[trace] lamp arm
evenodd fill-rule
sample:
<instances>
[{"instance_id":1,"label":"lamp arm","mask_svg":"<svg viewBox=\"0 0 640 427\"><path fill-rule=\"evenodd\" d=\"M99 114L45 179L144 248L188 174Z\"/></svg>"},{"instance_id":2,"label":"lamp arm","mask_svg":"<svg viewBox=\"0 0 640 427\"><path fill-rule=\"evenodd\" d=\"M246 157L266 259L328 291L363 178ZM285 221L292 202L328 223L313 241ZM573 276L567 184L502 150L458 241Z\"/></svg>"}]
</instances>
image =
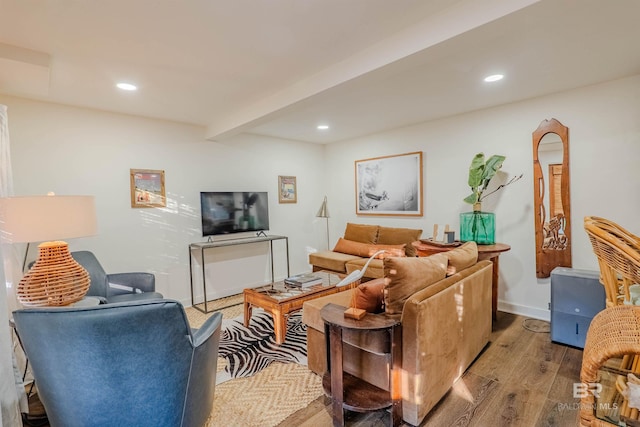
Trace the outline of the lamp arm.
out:
<instances>
[{"instance_id":1,"label":"lamp arm","mask_svg":"<svg viewBox=\"0 0 640 427\"><path fill-rule=\"evenodd\" d=\"M361 270L356 270L352 272L339 282L335 287L339 287L347 285L361 279L363 277L364 273L367 269L371 261L378 255L386 252L386 250L379 250L372 255L365 264Z\"/></svg>"},{"instance_id":2,"label":"lamp arm","mask_svg":"<svg viewBox=\"0 0 640 427\"><path fill-rule=\"evenodd\" d=\"M364 272L366 271L371 261L377 256L388 251L384 250L380 250L376 252L369 258L369 259L364 266L362 270Z\"/></svg>"}]
</instances>

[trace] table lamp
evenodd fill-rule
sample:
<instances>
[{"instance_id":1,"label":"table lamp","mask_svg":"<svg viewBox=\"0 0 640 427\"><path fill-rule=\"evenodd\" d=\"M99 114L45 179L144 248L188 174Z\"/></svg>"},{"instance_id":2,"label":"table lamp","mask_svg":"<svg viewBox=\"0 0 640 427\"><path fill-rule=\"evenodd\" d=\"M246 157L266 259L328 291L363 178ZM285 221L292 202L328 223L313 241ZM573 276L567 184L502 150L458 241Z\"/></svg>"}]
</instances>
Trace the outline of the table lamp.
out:
<instances>
[{"instance_id":1,"label":"table lamp","mask_svg":"<svg viewBox=\"0 0 640 427\"><path fill-rule=\"evenodd\" d=\"M380 250L371 255L361 270L355 270L348 275L335 286L337 287L345 286L354 282L362 279L369 265L377 256L387 252L386 250ZM358 320L362 319L366 315L366 311L355 307L349 307L344 313L344 317L352 318Z\"/></svg>"},{"instance_id":2,"label":"table lamp","mask_svg":"<svg viewBox=\"0 0 640 427\"><path fill-rule=\"evenodd\" d=\"M42 306L65 306L81 300L89 289L90 281L88 272L74 260L69 251L68 244L60 239L65 239L95 235L97 230L94 196L62 196L48 195L44 196L10 197L0 199L0 229L2 233L2 240L7 243L34 242L43 242L38 246L39 252L36 262L18 284L16 292L18 300L25 306L37 307Z\"/></svg>"}]
</instances>

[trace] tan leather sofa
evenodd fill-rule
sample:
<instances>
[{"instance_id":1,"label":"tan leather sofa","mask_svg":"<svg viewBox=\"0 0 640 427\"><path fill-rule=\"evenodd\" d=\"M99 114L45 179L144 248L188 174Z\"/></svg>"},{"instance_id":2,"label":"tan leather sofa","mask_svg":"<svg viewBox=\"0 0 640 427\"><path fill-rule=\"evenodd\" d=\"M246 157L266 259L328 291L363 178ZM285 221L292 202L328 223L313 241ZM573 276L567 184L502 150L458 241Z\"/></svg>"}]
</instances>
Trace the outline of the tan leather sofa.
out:
<instances>
[{"instance_id":1,"label":"tan leather sofa","mask_svg":"<svg viewBox=\"0 0 640 427\"><path fill-rule=\"evenodd\" d=\"M391 253L402 252L403 256L412 257L416 256L415 248L410 243L420 239L422 233L422 229L417 229L386 227L375 225L358 224L348 223L345 230L344 236L340 238L334 249L330 251L323 251L309 254L309 262L312 266L313 271L325 270L348 274L355 270L361 270L370 256L381 249L387 250ZM373 259L364 275L365 280L384 276L382 259Z\"/></svg>"},{"instance_id":2,"label":"tan leather sofa","mask_svg":"<svg viewBox=\"0 0 640 427\"><path fill-rule=\"evenodd\" d=\"M427 414L446 393L488 343L492 325L491 293L492 265L490 261L477 261L477 246L473 241L451 251L423 258L387 258L383 260L385 277L377 280L384 282L384 312L375 315L400 317L402 325L402 382L403 418L408 424L419 425ZM343 333L344 347L344 370L384 389L388 389L388 375L384 357L375 348L383 349L389 343L377 342L380 336L370 332L360 334L346 329ZM326 344L320 311L328 302L349 307L353 294L360 292L359 288L372 284L375 280L364 283L355 289L308 301L303 305L303 320L307 327L308 367L320 376L326 372Z\"/></svg>"}]
</instances>

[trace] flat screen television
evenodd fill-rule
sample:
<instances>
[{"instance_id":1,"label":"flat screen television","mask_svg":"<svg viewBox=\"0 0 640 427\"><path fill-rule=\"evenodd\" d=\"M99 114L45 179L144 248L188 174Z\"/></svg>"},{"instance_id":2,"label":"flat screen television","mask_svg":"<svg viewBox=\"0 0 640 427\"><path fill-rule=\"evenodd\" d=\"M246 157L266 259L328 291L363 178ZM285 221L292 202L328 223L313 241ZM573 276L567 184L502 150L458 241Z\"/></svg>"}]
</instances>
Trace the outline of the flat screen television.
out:
<instances>
[{"instance_id":1,"label":"flat screen television","mask_svg":"<svg viewBox=\"0 0 640 427\"><path fill-rule=\"evenodd\" d=\"M269 229L268 198L268 192L200 192L202 228L202 236L210 236L246 232L259 232Z\"/></svg>"}]
</instances>

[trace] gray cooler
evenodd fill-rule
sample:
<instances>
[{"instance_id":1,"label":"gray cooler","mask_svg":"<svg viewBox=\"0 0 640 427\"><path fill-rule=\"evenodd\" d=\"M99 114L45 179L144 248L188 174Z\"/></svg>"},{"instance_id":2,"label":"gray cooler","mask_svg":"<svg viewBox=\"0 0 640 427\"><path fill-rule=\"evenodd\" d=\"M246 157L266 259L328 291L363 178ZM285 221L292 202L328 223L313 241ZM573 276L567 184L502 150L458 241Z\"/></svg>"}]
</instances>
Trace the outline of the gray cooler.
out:
<instances>
[{"instance_id":1,"label":"gray cooler","mask_svg":"<svg viewBox=\"0 0 640 427\"><path fill-rule=\"evenodd\" d=\"M603 285L599 281L599 271L582 270L562 267L557 267L551 273L551 341L576 347L584 348L587 331L591 321L596 314L605 308L605 293Z\"/></svg>"}]
</instances>

